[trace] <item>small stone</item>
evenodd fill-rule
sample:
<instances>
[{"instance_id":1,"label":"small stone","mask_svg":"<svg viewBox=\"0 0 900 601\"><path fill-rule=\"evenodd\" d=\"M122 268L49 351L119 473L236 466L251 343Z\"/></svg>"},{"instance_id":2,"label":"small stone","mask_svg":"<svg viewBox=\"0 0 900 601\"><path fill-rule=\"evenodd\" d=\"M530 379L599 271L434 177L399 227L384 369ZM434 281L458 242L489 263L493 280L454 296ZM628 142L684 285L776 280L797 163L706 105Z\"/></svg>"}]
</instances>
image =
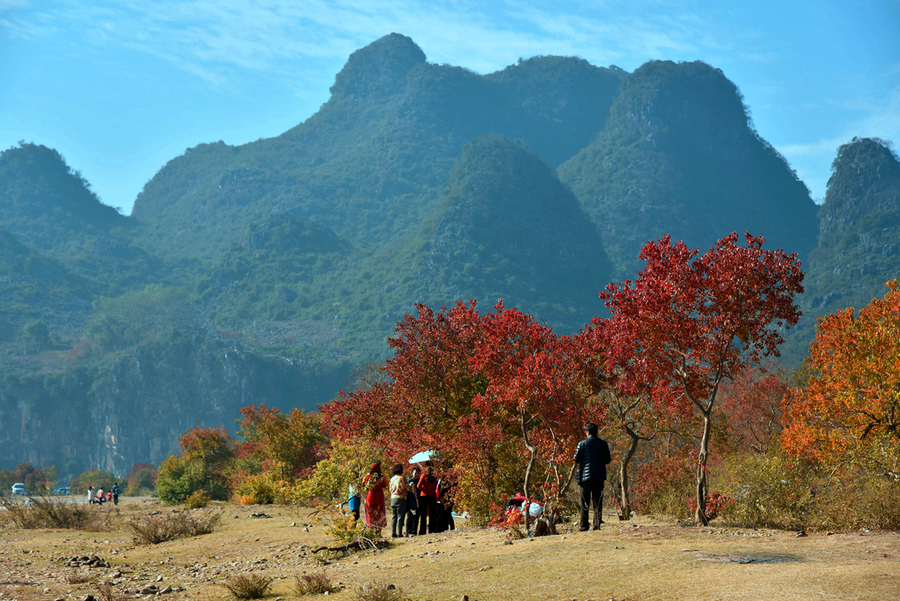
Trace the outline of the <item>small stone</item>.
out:
<instances>
[{"instance_id":1,"label":"small stone","mask_svg":"<svg viewBox=\"0 0 900 601\"><path fill-rule=\"evenodd\" d=\"M511 545L513 544L512 541L507 539L507 540L504 541L504 545Z\"/></svg>"}]
</instances>

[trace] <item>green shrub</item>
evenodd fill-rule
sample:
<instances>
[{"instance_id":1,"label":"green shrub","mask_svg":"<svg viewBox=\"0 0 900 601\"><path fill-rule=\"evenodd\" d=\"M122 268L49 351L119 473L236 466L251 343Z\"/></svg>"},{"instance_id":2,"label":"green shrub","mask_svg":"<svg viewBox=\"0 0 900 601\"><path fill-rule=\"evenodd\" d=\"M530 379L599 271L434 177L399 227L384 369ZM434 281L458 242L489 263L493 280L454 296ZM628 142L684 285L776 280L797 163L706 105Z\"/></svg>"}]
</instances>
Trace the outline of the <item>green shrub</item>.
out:
<instances>
[{"instance_id":1,"label":"green shrub","mask_svg":"<svg viewBox=\"0 0 900 601\"><path fill-rule=\"evenodd\" d=\"M240 480L235 486L234 495L237 501L242 505L265 504L273 504L276 500L276 489L271 477L265 474L258 475L249 475Z\"/></svg>"},{"instance_id":2,"label":"green shrub","mask_svg":"<svg viewBox=\"0 0 900 601\"><path fill-rule=\"evenodd\" d=\"M726 489L736 500L726 509L725 518L738 525L746 527L765 527L785 529L843 530L874 529L900 529L900 482L889 475L864 465L847 464L837 471L803 460L786 457L778 453L764 455L743 455L730 458L726 464Z\"/></svg>"},{"instance_id":3,"label":"green shrub","mask_svg":"<svg viewBox=\"0 0 900 601\"><path fill-rule=\"evenodd\" d=\"M366 527L362 520L356 520L351 516L340 516L333 519L331 526L325 529L325 533L331 536L335 541L346 544L361 540L376 541L383 539L381 529Z\"/></svg>"},{"instance_id":4,"label":"green shrub","mask_svg":"<svg viewBox=\"0 0 900 601\"><path fill-rule=\"evenodd\" d=\"M748 454L730 458L724 470L728 481L724 488L736 501L726 509L725 519L745 527L762 527L792 529L801 529L810 525L810 520L816 501L813 487L816 480L815 471L810 464L773 453L766 455Z\"/></svg>"},{"instance_id":5,"label":"green shrub","mask_svg":"<svg viewBox=\"0 0 900 601\"><path fill-rule=\"evenodd\" d=\"M820 477L816 493L815 509L809 520L810 527L821 530L900 529L900 481L869 472L861 467L847 469L836 475L824 474Z\"/></svg>"},{"instance_id":6,"label":"green shrub","mask_svg":"<svg viewBox=\"0 0 900 601\"><path fill-rule=\"evenodd\" d=\"M209 504L210 500L208 493L202 489L194 492L185 500L185 506L189 509L199 509L205 507Z\"/></svg>"},{"instance_id":7,"label":"green shrub","mask_svg":"<svg viewBox=\"0 0 900 601\"><path fill-rule=\"evenodd\" d=\"M216 500L228 500L230 492L224 472L234 455L234 440L223 427L215 428L205 428L197 426L190 429L179 438L180 454L167 457L160 466L156 482L156 487L160 500L169 505L184 503L187 498L196 491L201 489L207 492L210 498Z\"/></svg>"},{"instance_id":8,"label":"green shrub","mask_svg":"<svg viewBox=\"0 0 900 601\"><path fill-rule=\"evenodd\" d=\"M227 485L223 480L207 473L197 463L190 458L177 455L171 455L164 460L160 467L156 485L156 489L161 501L169 506L184 503L188 497L198 490L204 490L211 499L224 500L228 499L229 491Z\"/></svg>"},{"instance_id":9,"label":"green shrub","mask_svg":"<svg viewBox=\"0 0 900 601\"><path fill-rule=\"evenodd\" d=\"M116 480L115 476L110 472L106 472L96 469L81 473L70 481L70 492L74 495L82 495L86 493L89 486L92 486L98 490L102 488L106 491L110 491Z\"/></svg>"}]
</instances>

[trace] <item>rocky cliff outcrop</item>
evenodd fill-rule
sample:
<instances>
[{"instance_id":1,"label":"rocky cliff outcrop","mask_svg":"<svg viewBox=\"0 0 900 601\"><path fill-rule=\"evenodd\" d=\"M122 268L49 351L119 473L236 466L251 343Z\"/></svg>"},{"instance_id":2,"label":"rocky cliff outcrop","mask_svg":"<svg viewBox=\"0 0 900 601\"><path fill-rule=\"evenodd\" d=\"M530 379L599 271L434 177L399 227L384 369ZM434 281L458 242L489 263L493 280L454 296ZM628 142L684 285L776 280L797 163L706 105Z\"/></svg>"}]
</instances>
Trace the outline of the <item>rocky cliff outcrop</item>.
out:
<instances>
[{"instance_id":1,"label":"rocky cliff outcrop","mask_svg":"<svg viewBox=\"0 0 900 601\"><path fill-rule=\"evenodd\" d=\"M806 268L805 293L800 306L805 314L787 340L784 355L792 362L797 362L805 353L815 334L814 326L816 318L852 306L858 310L876 297L881 297L888 291L883 283L900 275L900 162L887 143L879 139L855 138L839 148L832 166L833 171L828 183L825 201L819 211L820 231L817 248L811 253Z\"/></svg>"},{"instance_id":2,"label":"rocky cliff outcrop","mask_svg":"<svg viewBox=\"0 0 900 601\"><path fill-rule=\"evenodd\" d=\"M262 356L233 342L209 340L196 332L172 332L166 339L107 357L103 361L55 373L3 378L0 389L0 465L13 465L26 460L41 466L56 465L62 474L74 475L87 468L99 468L123 475L133 464L148 461L156 463L178 450L178 437L194 425L223 425L234 433L240 407L263 403L271 407L315 409L313 399L320 399L340 387L347 375L347 368L321 364L314 367L278 357Z\"/></svg>"}]
</instances>

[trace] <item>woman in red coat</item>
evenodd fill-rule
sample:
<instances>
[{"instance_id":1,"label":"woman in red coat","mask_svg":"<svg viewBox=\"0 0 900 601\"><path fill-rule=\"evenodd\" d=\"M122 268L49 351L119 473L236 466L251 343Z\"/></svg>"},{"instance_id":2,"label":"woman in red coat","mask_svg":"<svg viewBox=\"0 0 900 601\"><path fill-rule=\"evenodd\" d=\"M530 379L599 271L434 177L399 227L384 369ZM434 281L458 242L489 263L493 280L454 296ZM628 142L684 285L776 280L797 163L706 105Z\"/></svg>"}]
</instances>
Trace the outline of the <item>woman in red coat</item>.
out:
<instances>
[{"instance_id":1,"label":"woman in red coat","mask_svg":"<svg viewBox=\"0 0 900 601\"><path fill-rule=\"evenodd\" d=\"M382 475L380 462L376 462L370 467L370 471L363 481L363 486L367 491L365 507L365 523L367 527L380 529L387 526L386 515L384 490L388 485L386 478Z\"/></svg>"},{"instance_id":2,"label":"woman in red coat","mask_svg":"<svg viewBox=\"0 0 900 601\"><path fill-rule=\"evenodd\" d=\"M437 480L433 473L433 467L431 462L426 462L426 471L421 475L417 484L417 488L419 492L418 505L419 534L422 535L435 532L437 527L437 518L436 514L437 508ZM427 525L425 518L426 514L428 518Z\"/></svg>"}]
</instances>

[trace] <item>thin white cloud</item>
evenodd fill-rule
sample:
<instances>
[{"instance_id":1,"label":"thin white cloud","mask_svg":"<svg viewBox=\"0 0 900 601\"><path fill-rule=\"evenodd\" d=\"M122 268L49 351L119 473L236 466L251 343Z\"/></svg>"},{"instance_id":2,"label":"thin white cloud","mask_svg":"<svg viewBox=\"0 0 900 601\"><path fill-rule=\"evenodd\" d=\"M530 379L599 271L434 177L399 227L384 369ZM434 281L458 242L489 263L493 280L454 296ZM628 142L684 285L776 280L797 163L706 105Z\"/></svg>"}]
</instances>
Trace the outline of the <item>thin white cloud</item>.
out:
<instances>
[{"instance_id":1,"label":"thin white cloud","mask_svg":"<svg viewBox=\"0 0 900 601\"><path fill-rule=\"evenodd\" d=\"M480 0L308 0L92 0L48 0L30 4L20 0L0 0L0 35L32 39L66 39L72 54L89 50L110 57L123 50L152 56L219 88L237 87L259 75L287 82L301 94L307 89L321 89L353 51L392 31L408 35L422 48L431 62L459 65L480 73L496 72L520 58L550 54L579 56L596 65L616 64L631 71L650 59L703 60L728 71L729 78L749 65L764 65L763 69L791 60L786 43L747 21L748 9L700 0L634 0L626 6L610 0L559 0L552 9L535 0L497 0L489 5ZM820 140L783 140L778 147L817 195L824 195L824 177L837 147L856 135L873 135L896 140L900 137L900 91L879 99L865 98L854 107L857 117L854 126L839 128L845 135L836 137L834 129L824 130ZM806 103L848 102L846 94L823 94L816 98L784 100L789 91L776 79L758 75L740 82L764 96L780 111L817 112L822 106L804 107ZM768 107L759 102L752 107L759 113Z\"/></svg>"},{"instance_id":2,"label":"thin white cloud","mask_svg":"<svg viewBox=\"0 0 900 601\"><path fill-rule=\"evenodd\" d=\"M232 0L127 0L115 2L85 1L51 5L42 18L58 27L78 28L90 35L96 44L116 45L162 58L211 82L225 77L229 68L263 71L284 69L287 63L309 59L342 61L354 50L389 32L405 33L419 43L434 62L453 62L483 73L502 68L519 58L542 54L578 55L599 64L657 57L696 55L700 45L715 47L718 40L704 32L716 29L714 24L684 3L673 18L652 10L639 17L633 6L627 10L599 3L569 2L549 12L530 2L509 2L497 5L489 15L480 2L424 3L412 0L308 0L299 4L293 0L271 0L249 3ZM7 27L18 29L20 35L33 37L52 34L35 12L29 21L20 20Z\"/></svg>"},{"instance_id":3,"label":"thin white cloud","mask_svg":"<svg viewBox=\"0 0 900 601\"><path fill-rule=\"evenodd\" d=\"M26 0L0 0L0 13L8 11L14 9L26 8L29 4Z\"/></svg>"},{"instance_id":4,"label":"thin white cloud","mask_svg":"<svg viewBox=\"0 0 900 601\"><path fill-rule=\"evenodd\" d=\"M831 135L806 143L779 145L778 149L788 160L799 176L809 187L814 198L820 201L825 197L827 181L830 176L830 169L823 169L823 166L830 166L835 157L840 146L849 142L855 137L876 137L895 144L900 144L900 86L896 86L886 97L877 101L861 99L853 103L855 108L866 107L866 116L842 128L840 135Z\"/></svg>"}]
</instances>

